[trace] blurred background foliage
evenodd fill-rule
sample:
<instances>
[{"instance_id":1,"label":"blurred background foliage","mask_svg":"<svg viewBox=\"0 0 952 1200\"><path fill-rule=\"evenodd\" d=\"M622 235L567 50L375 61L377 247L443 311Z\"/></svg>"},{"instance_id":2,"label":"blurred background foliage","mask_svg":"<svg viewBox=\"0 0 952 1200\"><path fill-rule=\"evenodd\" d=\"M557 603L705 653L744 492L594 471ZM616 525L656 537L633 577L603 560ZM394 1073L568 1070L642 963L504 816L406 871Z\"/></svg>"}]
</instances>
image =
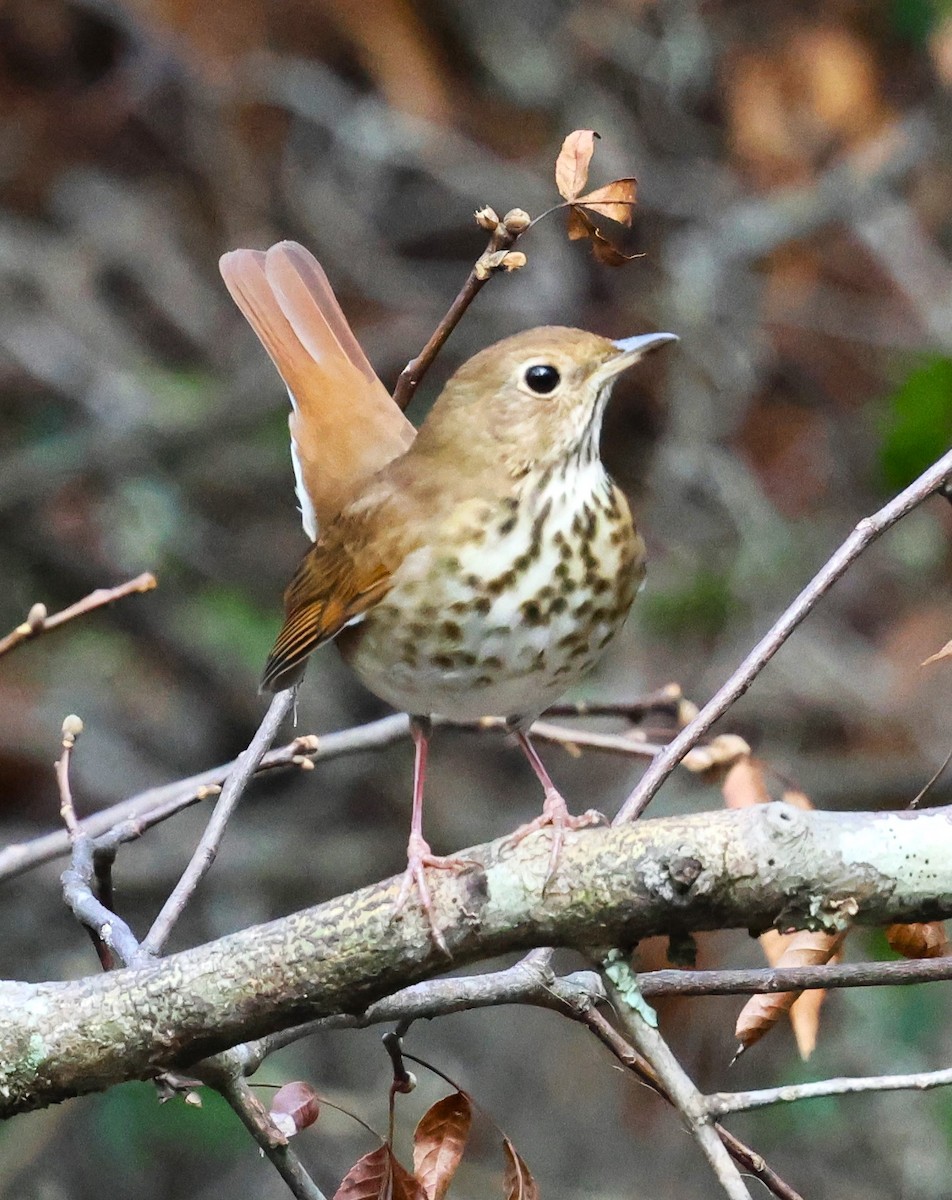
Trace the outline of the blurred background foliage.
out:
<instances>
[{"instance_id":1,"label":"blurred background foliage","mask_svg":"<svg viewBox=\"0 0 952 1200\"><path fill-rule=\"evenodd\" d=\"M55 609L148 568L161 586L20 649L0 665L0 787L5 841L56 826L52 769L63 715L78 711L87 725L75 762L75 793L84 812L234 756L263 712L256 679L280 615L280 593L305 543L294 508L281 385L217 278L223 250L296 237L322 260L362 342L388 385L430 334L484 243L470 216L481 203L540 211L555 200L551 166L564 133L581 126L601 132L591 183L634 173L641 183L631 247L645 255L616 273L598 265L553 216L522 241L529 266L489 284L452 338L410 414L418 421L452 367L491 340L544 321L581 325L616 337L664 327L683 341L620 385L606 426L605 458L639 511L651 554L647 588L622 638L581 695L623 699L675 679L702 701L859 520L948 447L952 425L952 5L924 0L707 0L365 0L1 0L0 42L0 626L13 628L37 600ZM935 500L868 551L725 721L821 807L901 807L918 791L949 747L948 670L918 665L949 638L949 508ZM412 1031L411 1043L473 1090L512 1136L550 1197L709 1197L712 1183L675 1119L551 1013L482 1012ZM180 947L365 883L401 866L409 807L410 751L406 745L255 784L175 942ZM14 1121L0 1133L0 1194L20 1198L271 1196L285 1193L227 1111L156 1105L151 1088L138 1084ZM952 1197L952 1100L936 1092L923 1098L873 1097L747 1115L734 1126L806 1195ZM935 986L830 999L815 1061L802 1069L783 1029L727 1074L735 1000L682 1001L662 1013L675 1047L704 1088L759 1085L821 1073L882 1072L947 1064L952 1041L945 990ZM436 741L427 828L438 851L498 836L538 810L534 780L501 740L443 732ZM89 944L59 903L56 865L5 884L0 960L5 977L68 978L97 970ZM372 1031L313 1039L267 1065L269 1079L301 1074L381 1127L388 1066ZM121 853L116 874L121 911L143 931L183 864L204 817L192 810ZM323 732L382 712L328 650L313 663L300 702L300 730ZM571 800L612 811L638 775L634 764L548 750L546 759ZM367 1146L357 1127L331 1115L305 1136L302 1152L326 1189ZM461 1197L490 1195L497 1163L488 1134L456 1186ZM701 963L758 963L758 948L739 932L702 941ZM719 805L712 783L675 778L655 811ZM849 954L882 953L880 939L855 937Z\"/></svg>"}]
</instances>

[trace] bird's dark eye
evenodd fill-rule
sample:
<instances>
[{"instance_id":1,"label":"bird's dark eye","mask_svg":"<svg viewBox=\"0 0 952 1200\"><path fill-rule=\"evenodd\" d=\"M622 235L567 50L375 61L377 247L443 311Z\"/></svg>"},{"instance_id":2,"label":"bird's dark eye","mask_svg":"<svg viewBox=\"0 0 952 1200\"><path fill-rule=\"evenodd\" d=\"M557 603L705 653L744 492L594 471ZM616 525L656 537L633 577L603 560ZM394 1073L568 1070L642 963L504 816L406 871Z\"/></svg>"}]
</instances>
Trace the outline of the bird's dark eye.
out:
<instances>
[{"instance_id":1,"label":"bird's dark eye","mask_svg":"<svg viewBox=\"0 0 952 1200\"><path fill-rule=\"evenodd\" d=\"M536 364L528 367L525 372L524 378L527 385L533 392L543 395L551 394L559 385L561 378L557 368L547 364Z\"/></svg>"}]
</instances>

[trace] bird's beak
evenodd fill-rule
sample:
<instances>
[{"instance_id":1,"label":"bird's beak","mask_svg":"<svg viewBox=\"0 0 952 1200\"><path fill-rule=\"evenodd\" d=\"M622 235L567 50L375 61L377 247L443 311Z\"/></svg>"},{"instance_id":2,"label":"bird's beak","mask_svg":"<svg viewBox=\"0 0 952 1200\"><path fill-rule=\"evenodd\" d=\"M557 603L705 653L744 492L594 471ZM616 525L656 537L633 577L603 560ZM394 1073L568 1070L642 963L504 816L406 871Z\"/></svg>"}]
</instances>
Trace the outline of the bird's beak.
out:
<instances>
[{"instance_id":1,"label":"bird's beak","mask_svg":"<svg viewBox=\"0 0 952 1200\"><path fill-rule=\"evenodd\" d=\"M658 332L616 340L612 343L620 353L611 359L609 364L612 376L637 362L646 354L668 343L676 342L680 339L674 334L663 332Z\"/></svg>"}]
</instances>

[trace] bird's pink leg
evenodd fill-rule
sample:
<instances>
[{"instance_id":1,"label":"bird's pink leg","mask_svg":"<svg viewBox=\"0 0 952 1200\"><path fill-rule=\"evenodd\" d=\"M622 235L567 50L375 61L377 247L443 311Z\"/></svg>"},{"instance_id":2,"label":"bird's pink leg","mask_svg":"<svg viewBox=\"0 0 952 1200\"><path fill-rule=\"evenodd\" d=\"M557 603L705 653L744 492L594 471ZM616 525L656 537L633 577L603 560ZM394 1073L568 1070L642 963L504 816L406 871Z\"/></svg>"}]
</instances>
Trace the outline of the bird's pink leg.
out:
<instances>
[{"instance_id":1,"label":"bird's pink leg","mask_svg":"<svg viewBox=\"0 0 952 1200\"><path fill-rule=\"evenodd\" d=\"M548 826L552 826L552 844L550 852L549 868L545 884L546 888L556 871L566 829L576 830L605 822L605 816L592 809L579 816L574 816L569 812L565 800L554 784L536 750L525 732L519 730L516 735L520 746L543 787L545 795L542 812L539 817L519 827L508 840L515 843L532 833Z\"/></svg>"},{"instance_id":2,"label":"bird's pink leg","mask_svg":"<svg viewBox=\"0 0 952 1200\"><path fill-rule=\"evenodd\" d=\"M407 867L404 873L394 910L395 916L404 909L414 884L430 925L433 941L449 957L449 950L437 920L425 874L426 867L438 869L458 869L473 866L470 860L449 856L434 856L422 832L423 798L431 723L427 718L411 717L410 729L415 747L411 828L407 851Z\"/></svg>"}]
</instances>

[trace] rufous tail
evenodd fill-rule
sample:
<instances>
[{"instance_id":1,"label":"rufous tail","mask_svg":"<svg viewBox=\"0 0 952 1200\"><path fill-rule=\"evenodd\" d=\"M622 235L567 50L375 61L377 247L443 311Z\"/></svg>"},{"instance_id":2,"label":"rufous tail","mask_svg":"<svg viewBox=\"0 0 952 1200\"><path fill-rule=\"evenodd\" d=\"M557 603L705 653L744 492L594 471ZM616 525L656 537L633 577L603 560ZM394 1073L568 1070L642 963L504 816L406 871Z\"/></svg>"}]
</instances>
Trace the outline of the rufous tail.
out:
<instances>
[{"instance_id":1,"label":"rufous tail","mask_svg":"<svg viewBox=\"0 0 952 1200\"><path fill-rule=\"evenodd\" d=\"M359 483L407 450L415 435L415 429L393 401L357 342L320 264L302 245L284 240L265 252L241 248L223 255L218 266L228 290L264 346L288 388L293 410L289 419L296 485L305 531L314 541L319 526L333 519Z\"/></svg>"}]
</instances>

